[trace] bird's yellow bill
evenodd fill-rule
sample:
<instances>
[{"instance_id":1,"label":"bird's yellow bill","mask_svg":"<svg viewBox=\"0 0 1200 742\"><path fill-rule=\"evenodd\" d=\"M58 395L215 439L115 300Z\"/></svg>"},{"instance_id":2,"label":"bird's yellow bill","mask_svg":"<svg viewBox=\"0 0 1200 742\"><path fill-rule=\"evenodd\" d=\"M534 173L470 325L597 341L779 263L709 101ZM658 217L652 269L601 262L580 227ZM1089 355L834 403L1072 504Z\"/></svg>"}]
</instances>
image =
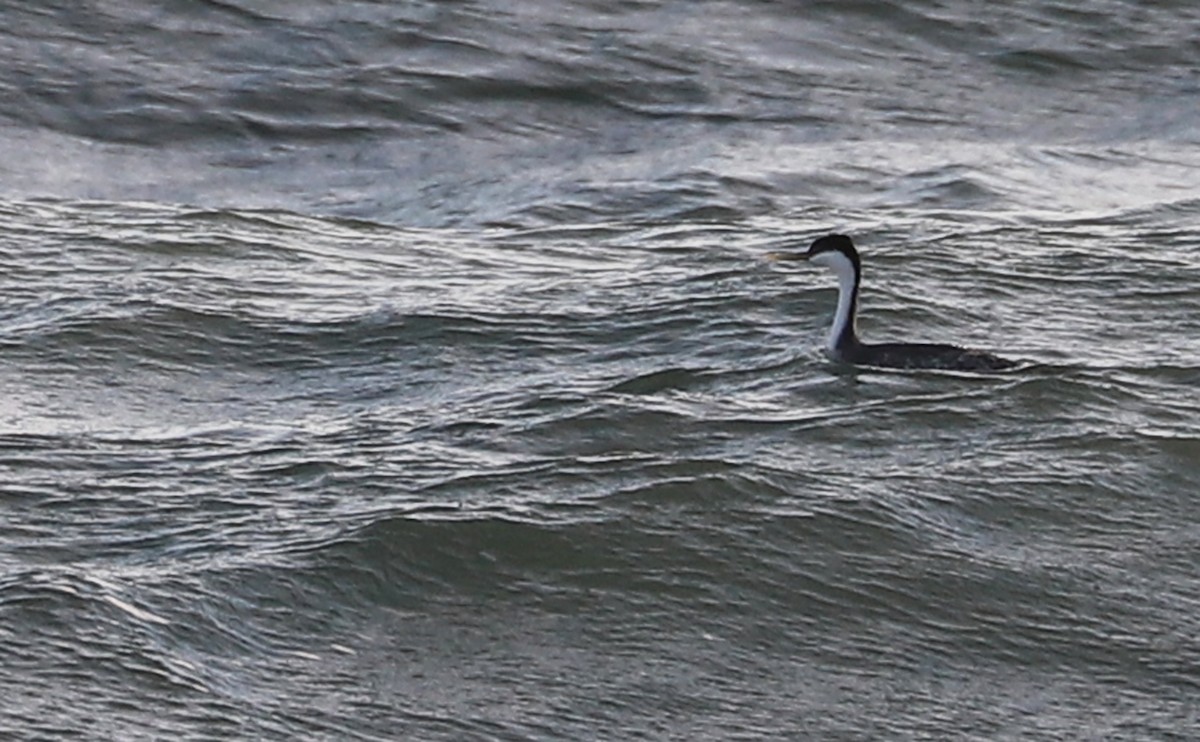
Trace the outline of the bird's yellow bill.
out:
<instances>
[{"instance_id":1,"label":"bird's yellow bill","mask_svg":"<svg viewBox=\"0 0 1200 742\"><path fill-rule=\"evenodd\" d=\"M808 256L807 253L799 252L772 252L765 256L766 260L773 262L786 261L800 261L807 260Z\"/></svg>"}]
</instances>

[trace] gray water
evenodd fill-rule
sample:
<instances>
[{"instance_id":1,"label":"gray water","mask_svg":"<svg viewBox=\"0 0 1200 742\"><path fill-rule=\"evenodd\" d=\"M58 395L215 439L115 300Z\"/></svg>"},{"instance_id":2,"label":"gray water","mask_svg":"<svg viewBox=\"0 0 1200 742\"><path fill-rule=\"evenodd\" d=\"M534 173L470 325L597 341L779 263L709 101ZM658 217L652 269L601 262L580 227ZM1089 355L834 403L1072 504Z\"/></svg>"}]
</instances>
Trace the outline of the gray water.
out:
<instances>
[{"instance_id":1,"label":"gray water","mask_svg":"<svg viewBox=\"0 0 1200 742\"><path fill-rule=\"evenodd\" d=\"M0 667L0 736L16 739L1194 739L1200 722L1200 195L1200 14L1191 3L501 3L234 3L16 4L0 10ZM866 262L860 328L865 338L964 343L1022 360L1018 370L990 375L848 369L820 354L836 295L830 274L762 259L835 229L855 236Z\"/></svg>"}]
</instances>

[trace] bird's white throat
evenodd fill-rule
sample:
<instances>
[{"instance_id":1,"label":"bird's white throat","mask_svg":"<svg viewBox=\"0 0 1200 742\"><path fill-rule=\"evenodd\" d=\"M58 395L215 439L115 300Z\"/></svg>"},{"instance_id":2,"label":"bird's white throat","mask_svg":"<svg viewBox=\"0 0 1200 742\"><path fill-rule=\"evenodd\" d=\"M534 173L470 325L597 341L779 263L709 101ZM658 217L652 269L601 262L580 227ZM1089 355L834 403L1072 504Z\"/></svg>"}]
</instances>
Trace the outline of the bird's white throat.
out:
<instances>
[{"instance_id":1,"label":"bird's white throat","mask_svg":"<svg viewBox=\"0 0 1200 742\"><path fill-rule=\"evenodd\" d=\"M857 277L855 267L849 258L840 251L821 252L809 259L810 263L829 268L838 278L838 301L833 321L826 342L826 349L831 355L836 352L837 341L848 324L856 334L854 310L855 288Z\"/></svg>"}]
</instances>

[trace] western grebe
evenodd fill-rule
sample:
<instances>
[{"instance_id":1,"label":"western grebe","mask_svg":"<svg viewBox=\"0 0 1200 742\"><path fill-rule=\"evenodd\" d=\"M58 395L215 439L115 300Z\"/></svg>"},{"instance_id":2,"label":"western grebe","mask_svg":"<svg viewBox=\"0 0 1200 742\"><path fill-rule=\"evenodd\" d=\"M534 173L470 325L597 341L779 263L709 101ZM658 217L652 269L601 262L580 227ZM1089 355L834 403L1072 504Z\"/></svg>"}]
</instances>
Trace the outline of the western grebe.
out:
<instances>
[{"instance_id":1,"label":"western grebe","mask_svg":"<svg viewBox=\"0 0 1200 742\"><path fill-rule=\"evenodd\" d=\"M826 351L834 359L852 364L890 368L992 371L1016 367L1015 362L984 352L947 344L901 343L866 344L859 341L856 331L856 313L861 274L860 257L850 238L838 233L817 238L806 252L772 253L768 257L773 260L802 260L829 268L838 278L838 302L826 344Z\"/></svg>"}]
</instances>

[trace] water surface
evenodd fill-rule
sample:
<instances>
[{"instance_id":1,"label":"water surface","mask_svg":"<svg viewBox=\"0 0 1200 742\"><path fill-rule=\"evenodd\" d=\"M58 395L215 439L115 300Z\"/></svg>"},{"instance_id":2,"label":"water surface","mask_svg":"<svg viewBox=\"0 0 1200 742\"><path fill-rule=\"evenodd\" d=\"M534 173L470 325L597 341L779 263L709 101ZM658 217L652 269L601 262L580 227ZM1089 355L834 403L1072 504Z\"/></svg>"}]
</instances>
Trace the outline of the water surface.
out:
<instances>
[{"instance_id":1,"label":"water surface","mask_svg":"<svg viewBox=\"0 0 1200 742\"><path fill-rule=\"evenodd\" d=\"M952 738L1187 739L1197 724L1200 492L1200 274L1195 116L1200 16L1187 4L1073 6L819 3L798 8L735 4L299 4L163 3L140 9L10 8L0 37L11 63L0 104L0 684L0 731L15 737L443 739ZM819 352L835 299L832 276L761 259L835 229L855 235L867 265L860 328L865 338L967 343L1024 360L1020 370L993 375L855 370L832 365Z\"/></svg>"}]
</instances>

